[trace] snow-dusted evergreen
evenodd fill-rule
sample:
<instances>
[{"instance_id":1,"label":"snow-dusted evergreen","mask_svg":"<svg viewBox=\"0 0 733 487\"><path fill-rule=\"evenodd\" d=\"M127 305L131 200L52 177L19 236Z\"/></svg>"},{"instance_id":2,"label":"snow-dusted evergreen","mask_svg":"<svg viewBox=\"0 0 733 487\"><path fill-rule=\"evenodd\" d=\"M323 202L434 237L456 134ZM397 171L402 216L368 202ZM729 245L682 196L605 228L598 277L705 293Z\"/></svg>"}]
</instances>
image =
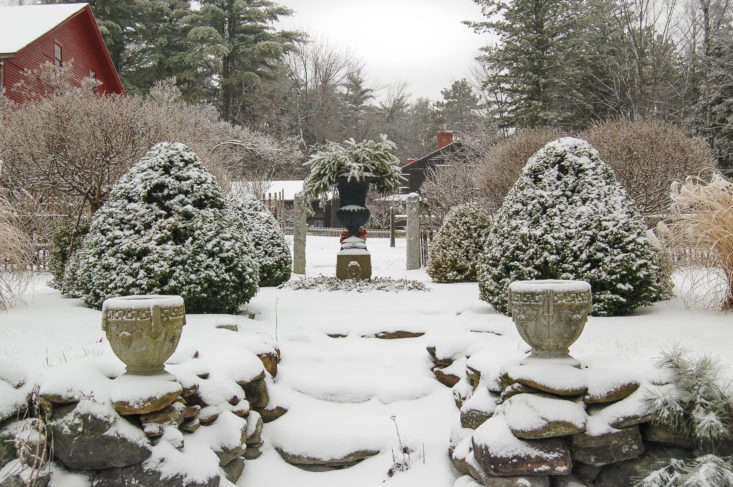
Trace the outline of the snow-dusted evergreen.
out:
<instances>
[{"instance_id":1,"label":"snow-dusted evergreen","mask_svg":"<svg viewBox=\"0 0 733 487\"><path fill-rule=\"evenodd\" d=\"M112 190L109 200L95 213L89 232L82 245L83 258L78 269L78 284L87 304L97 307L109 296L148 294L178 294L184 297L187 312L234 312L256 294L259 279L257 266L243 228L233 221L234 212L212 175L205 169L197 155L182 143L163 143L156 145L122 177Z\"/></svg>"},{"instance_id":2,"label":"snow-dusted evergreen","mask_svg":"<svg viewBox=\"0 0 733 487\"><path fill-rule=\"evenodd\" d=\"M569 137L550 142L529 159L518 180L509 192L497 214L479 265L480 297L502 312L507 313L507 289L511 281L533 279L576 279L590 282L593 295L593 315L622 315L660 299L664 287L655 249L649 243L642 218L609 167L600 159L597 151L584 140Z\"/></svg>"},{"instance_id":3,"label":"snow-dusted evergreen","mask_svg":"<svg viewBox=\"0 0 733 487\"><path fill-rule=\"evenodd\" d=\"M491 227L491 219L486 210L476 203L466 203L450 209L430 248L430 258L427 271L431 278L438 282L476 281L478 260L488 233Z\"/></svg>"},{"instance_id":4,"label":"snow-dusted evergreen","mask_svg":"<svg viewBox=\"0 0 733 487\"><path fill-rule=\"evenodd\" d=\"M57 227L52 236L49 252L49 269L52 275L52 279L49 283L49 285L64 292L63 281L64 281L65 269L71 257L79 247L84 236L88 232L89 224L88 219L83 219L78 222L74 221L65 222Z\"/></svg>"},{"instance_id":5,"label":"snow-dusted evergreen","mask_svg":"<svg viewBox=\"0 0 733 487\"><path fill-rule=\"evenodd\" d=\"M276 286L290 279L292 262L290 251L281 228L274 217L261 202L252 195L246 194L240 200L236 200L236 208L240 213L246 233L253 250L253 255L259 267L259 286Z\"/></svg>"}]
</instances>

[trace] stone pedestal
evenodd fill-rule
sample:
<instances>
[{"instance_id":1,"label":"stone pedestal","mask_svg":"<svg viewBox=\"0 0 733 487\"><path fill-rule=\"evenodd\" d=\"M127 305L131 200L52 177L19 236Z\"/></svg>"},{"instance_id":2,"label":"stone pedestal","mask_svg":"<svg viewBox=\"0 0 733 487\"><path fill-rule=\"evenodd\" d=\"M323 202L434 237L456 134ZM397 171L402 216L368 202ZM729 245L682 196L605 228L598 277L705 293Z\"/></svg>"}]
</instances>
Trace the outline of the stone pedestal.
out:
<instances>
[{"instance_id":1,"label":"stone pedestal","mask_svg":"<svg viewBox=\"0 0 733 487\"><path fill-rule=\"evenodd\" d=\"M411 193L407 199L407 221L406 244L406 270L413 270L421 268L420 249L420 235L419 212L419 197L417 193Z\"/></svg>"},{"instance_id":2,"label":"stone pedestal","mask_svg":"<svg viewBox=\"0 0 733 487\"><path fill-rule=\"evenodd\" d=\"M337 255L337 266L336 273L338 279L371 279L371 256L368 251L358 251L342 250Z\"/></svg>"}]
</instances>

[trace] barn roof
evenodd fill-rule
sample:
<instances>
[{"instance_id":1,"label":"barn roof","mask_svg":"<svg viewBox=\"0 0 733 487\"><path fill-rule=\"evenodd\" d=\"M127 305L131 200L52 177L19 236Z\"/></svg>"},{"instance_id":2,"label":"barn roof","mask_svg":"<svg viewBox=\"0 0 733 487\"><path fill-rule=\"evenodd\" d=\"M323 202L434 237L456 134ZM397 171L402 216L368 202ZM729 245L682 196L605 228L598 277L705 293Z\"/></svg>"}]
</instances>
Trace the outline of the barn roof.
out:
<instances>
[{"instance_id":1,"label":"barn roof","mask_svg":"<svg viewBox=\"0 0 733 487\"><path fill-rule=\"evenodd\" d=\"M26 46L76 14L86 7L88 3L74 3L72 4L55 4L0 7L0 54L14 54Z\"/></svg>"}]
</instances>

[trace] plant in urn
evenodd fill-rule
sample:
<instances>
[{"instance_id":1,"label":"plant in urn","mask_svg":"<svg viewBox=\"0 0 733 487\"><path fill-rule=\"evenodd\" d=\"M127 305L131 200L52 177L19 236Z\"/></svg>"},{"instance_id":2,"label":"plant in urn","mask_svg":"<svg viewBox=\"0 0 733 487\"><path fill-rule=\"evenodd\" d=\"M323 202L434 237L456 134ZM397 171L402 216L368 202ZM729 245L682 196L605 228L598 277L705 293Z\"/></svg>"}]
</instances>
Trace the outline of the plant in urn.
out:
<instances>
[{"instance_id":1,"label":"plant in urn","mask_svg":"<svg viewBox=\"0 0 733 487\"><path fill-rule=\"evenodd\" d=\"M373 186L381 193L396 192L403 179L399 166L399 161L392 153L397 147L382 134L380 141L367 140L357 143L351 138L340 144L329 142L324 149L313 155L305 164L311 170L304 184L304 194L307 201L320 200L323 205L337 189L340 201L337 217L346 228L341 237L341 249L337 256L337 277L344 279L350 278L367 279L371 277L371 258L366 246L366 231L361 227L369 221L370 212L365 203L369 187Z\"/></svg>"},{"instance_id":2,"label":"plant in urn","mask_svg":"<svg viewBox=\"0 0 733 487\"><path fill-rule=\"evenodd\" d=\"M185 310L183 297L175 295L140 295L110 298L104 301L102 308L102 328L106 335L113 351L120 360L126 364L128 374L139 375L156 375L164 372L164 363L174 352L181 336L182 328L185 324Z\"/></svg>"},{"instance_id":3,"label":"plant in urn","mask_svg":"<svg viewBox=\"0 0 733 487\"><path fill-rule=\"evenodd\" d=\"M592 310L592 300L590 284L584 281L568 280L528 280L511 282L508 291L508 304L510 313L520 335L533 348L528 359L557 359L565 361L578 367L580 363L569 355L569 346L573 344L583 331L588 315Z\"/></svg>"}]
</instances>

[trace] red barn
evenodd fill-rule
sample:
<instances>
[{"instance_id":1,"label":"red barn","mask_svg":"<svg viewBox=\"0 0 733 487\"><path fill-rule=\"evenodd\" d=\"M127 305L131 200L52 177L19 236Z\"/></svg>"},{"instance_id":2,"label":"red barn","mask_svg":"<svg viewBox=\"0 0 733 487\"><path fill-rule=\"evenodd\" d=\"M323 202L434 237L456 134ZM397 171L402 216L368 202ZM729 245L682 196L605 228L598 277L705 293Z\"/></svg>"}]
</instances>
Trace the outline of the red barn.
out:
<instances>
[{"instance_id":1,"label":"red barn","mask_svg":"<svg viewBox=\"0 0 733 487\"><path fill-rule=\"evenodd\" d=\"M24 71L37 68L46 61L60 66L73 60L73 78L78 82L87 77L94 77L102 83L98 89L102 93L124 93L121 82L108 52L89 5L85 3L58 4L0 7L0 87L4 88L7 97L18 102L24 101L21 95L12 89L21 78Z\"/></svg>"}]
</instances>

